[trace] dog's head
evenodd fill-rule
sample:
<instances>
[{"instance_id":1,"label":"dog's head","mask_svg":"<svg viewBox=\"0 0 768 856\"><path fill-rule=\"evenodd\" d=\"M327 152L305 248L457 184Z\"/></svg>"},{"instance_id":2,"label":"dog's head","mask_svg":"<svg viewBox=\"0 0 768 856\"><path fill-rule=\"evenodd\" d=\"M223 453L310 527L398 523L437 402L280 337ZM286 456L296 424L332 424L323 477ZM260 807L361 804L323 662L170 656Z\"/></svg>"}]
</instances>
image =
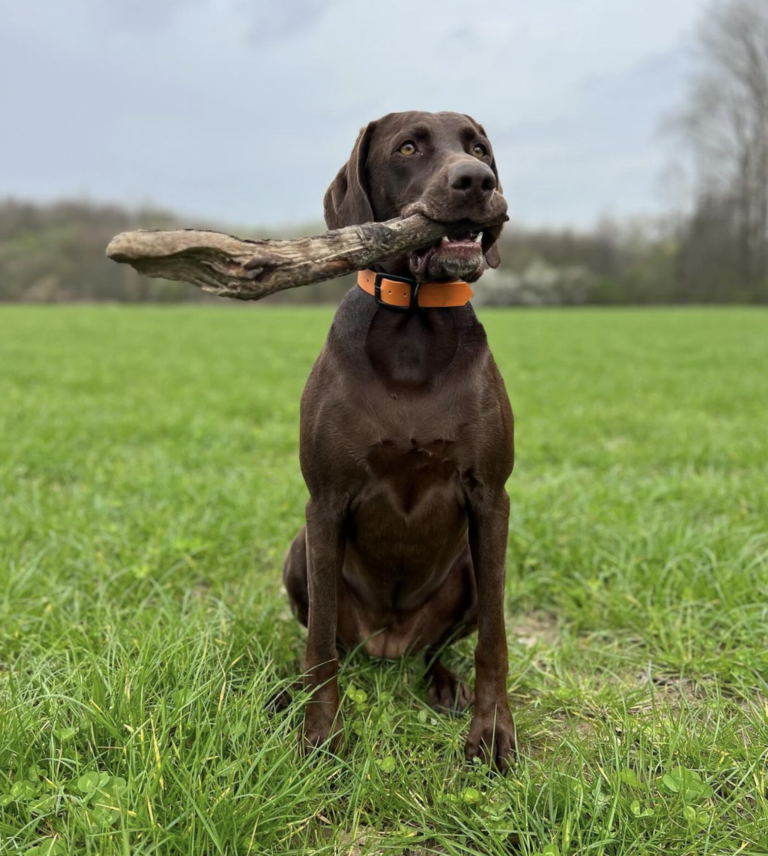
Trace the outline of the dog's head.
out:
<instances>
[{"instance_id":1,"label":"dog's head","mask_svg":"<svg viewBox=\"0 0 768 856\"><path fill-rule=\"evenodd\" d=\"M491 268L499 265L497 242L502 226L484 229L480 240L480 226L472 226L502 216L508 208L502 194L492 147L482 126L465 114L411 112L389 114L370 123L360 131L351 155L326 192L324 206L326 223L330 229L421 213L434 220L452 225L448 239L404 257L390 260L383 266L389 273L410 275L421 281L461 279L472 282L482 275L485 260Z\"/></svg>"}]
</instances>

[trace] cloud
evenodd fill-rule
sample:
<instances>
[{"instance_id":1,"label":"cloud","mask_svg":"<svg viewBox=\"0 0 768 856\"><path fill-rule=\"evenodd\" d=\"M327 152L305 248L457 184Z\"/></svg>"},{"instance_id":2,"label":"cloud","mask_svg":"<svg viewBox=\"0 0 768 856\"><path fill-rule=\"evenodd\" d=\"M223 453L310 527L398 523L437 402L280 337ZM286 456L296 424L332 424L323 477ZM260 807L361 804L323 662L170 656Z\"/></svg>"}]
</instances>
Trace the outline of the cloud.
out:
<instances>
[{"instance_id":1,"label":"cloud","mask_svg":"<svg viewBox=\"0 0 768 856\"><path fill-rule=\"evenodd\" d=\"M209 5L211 0L153 0L110 0L106 3L101 0L67 0L67 6L86 8L91 22L91 27L101 26L105 29L142 33L150 31L166 31L177 22L180 16L195 9Z\"/></svg>"},{"instance_id":2,"label":"cloud","mask_svg":"<svg viewBox=\"0 0 768 856\"><path fill-rule=\"evenodd\" d=\"M249 43L256 46L273 45L311 32L322 15L327 12L333 0L303 0L296 2L265 0L241 0L237 4L237 10L248 22L246 37Z\"/></svg>"}]
</instances>

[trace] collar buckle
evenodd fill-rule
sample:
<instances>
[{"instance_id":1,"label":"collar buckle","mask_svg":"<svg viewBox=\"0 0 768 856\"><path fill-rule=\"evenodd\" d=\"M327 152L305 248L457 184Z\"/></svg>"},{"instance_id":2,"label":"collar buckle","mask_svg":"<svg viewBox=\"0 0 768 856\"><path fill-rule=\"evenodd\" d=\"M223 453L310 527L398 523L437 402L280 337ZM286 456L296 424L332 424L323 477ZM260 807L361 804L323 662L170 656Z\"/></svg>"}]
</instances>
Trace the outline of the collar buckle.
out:
<instances>
[{"instance_id":1,"label":"collar buckle","mask_svg":"<svg viewBox=\"0 0 768 856\"><path fill-rule=\"evenodd\" d=\"M398 276L386 273L375 272L374 283L374 297L377 305L382 306L390 310L402 312L409 312L419 310L419 305L418 300L421 283L411 278ZM410 289L410 297L408 305L399 305L387 302L381 298L381 284L383 279L391 281L400 282L408 285Z\"/></svg>"}]
</instances>

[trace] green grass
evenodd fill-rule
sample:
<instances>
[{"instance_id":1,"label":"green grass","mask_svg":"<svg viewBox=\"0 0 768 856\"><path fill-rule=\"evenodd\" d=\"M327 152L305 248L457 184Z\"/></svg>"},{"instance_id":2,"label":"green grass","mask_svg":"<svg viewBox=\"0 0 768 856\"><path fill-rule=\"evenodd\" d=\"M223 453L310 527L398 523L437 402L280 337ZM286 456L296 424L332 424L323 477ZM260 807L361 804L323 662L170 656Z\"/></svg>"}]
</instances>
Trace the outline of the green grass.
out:
<instances>
[{"instance_id":1,"label":"green grass","mask_svg":"<svg viewBox=\"0 0 768 856\"><path fill-rule=\"evenodd\" d=\"M523 748L518 767L505 779L462 761L468 718L441 718L424 705L421 659L382 664L351 655L340 669L346 744L341 757L301 758L296 747L303 700L275 718L264 709L269 696L300 672L304 633L290 616L280 581L281 557L301 521L306 497L297 462L298 408L302 385L331 320L327 309L103 308L0 309L0 853L60 853L119 854L375 853L524 854L768 854L768 313L748 310L486 311L482 315L516 410L518 463L509 487L513 505L508 562L509 692ZM471 675L474 639L451 649L448 664Z\"/></svg>"}]
</instances>

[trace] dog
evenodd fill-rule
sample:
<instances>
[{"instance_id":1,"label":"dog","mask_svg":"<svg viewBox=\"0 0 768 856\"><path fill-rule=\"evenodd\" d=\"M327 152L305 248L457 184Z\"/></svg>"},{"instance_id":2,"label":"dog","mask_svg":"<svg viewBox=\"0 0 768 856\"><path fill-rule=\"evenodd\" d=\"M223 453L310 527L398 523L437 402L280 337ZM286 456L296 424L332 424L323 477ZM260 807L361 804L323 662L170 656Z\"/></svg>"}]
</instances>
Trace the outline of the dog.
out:
<instances>
[{"instance_id":1,"label":"dog","mask_svg":"<svg viewBox=\"0 0 768 856\"><path fill-rule=\"evenodd\" d=\"M338 307L327 340L309 376L301 401L300 464L309 493L305 523L288 550L282 575L294 614L308 629L304 681L310 696L304 715L303 744L309 748L325 744L335 750L339 737L338 652L360 645L371 657L394 658L420 651L426 656L429 703L438 710L460 711L474 703L465 753L506 771L516 752L516 732L507 697L508 656L504 612L509 503L505 485L514 464L513 416L504 383L490 351L483 328L467 299L486 265L497 267L500 226L483 229L478 224L507 218L492 147L482 126L465 114L408 112L389 114L361 129L351 155L324 195L324 213L329 229L419 213L449 226L449 238L406 256L389 259L374 271L364 271ZM439 653L444 646L477 630L475 694L440 662Z\"/></svg>"}]
</instances>

